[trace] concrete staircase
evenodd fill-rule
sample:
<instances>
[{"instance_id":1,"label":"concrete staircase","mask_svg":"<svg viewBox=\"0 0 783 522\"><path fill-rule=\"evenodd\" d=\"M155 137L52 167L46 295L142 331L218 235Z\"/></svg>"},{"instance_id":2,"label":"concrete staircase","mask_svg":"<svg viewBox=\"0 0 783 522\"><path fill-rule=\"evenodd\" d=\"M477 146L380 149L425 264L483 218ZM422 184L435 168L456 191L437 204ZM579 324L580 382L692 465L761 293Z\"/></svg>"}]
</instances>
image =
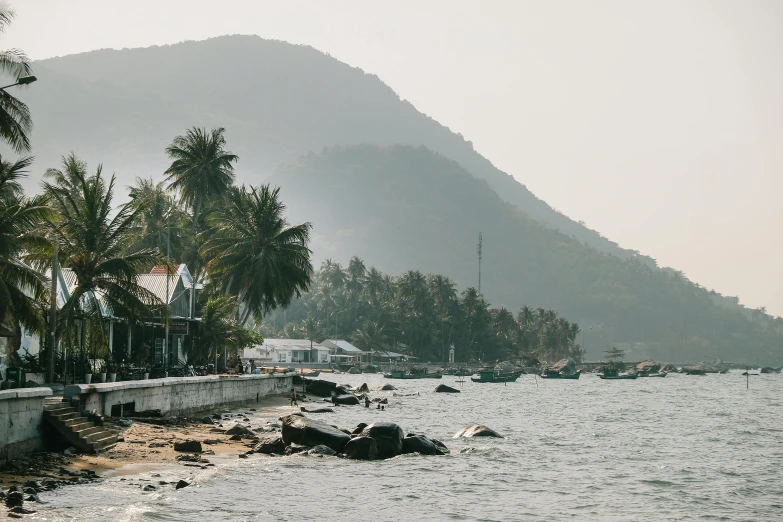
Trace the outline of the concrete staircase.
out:
<instances>
[{"instance_id":1,"label":"concrete staircase","mask_svg":"<svg viewBox=\"0 0 783 522\"><path fill-rule=\"evenodd\" d=\"M55 400L46 400L44 407L44 419L71 445L81 452L90 453L96 453L113 445L117 442L117 435L103 427L90 420L87 412L80 412L59 397L51 398Z\"/></svg>"}]
</instances>

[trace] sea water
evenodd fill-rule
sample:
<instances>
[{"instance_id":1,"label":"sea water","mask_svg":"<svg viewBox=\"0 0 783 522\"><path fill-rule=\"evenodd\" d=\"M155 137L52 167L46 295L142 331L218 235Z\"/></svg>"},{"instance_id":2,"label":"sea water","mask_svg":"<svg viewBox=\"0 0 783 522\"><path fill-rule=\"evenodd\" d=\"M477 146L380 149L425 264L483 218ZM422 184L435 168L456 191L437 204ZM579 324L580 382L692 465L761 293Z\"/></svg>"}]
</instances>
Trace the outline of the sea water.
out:
<instances>
[{"instance_id":1,"label":"sea water","mask_svg":"<svg viewBox=\"0 0 783 522\"><path fill-rule=\"evenodd\" d=\"M389 397L385 411L360 406L336 407L334 413L310 415L349 430L360 422L392 421L406 431L420 433L445 441L452 454L442 457L407 455L385 461L360 462L330 457L209 457L217 466L203 470L176 465L160 466L158 479L148 469L135 476L112 474L99 483L62 488L39 495L46 505L28 504L39 512L24 517L29 520L127 521L284 520L360 521L457 520L502 521L549 521L572 520L631 521L692 520L756 521L783 520L783 375L767 374L751 377L749 391L739 371L723 375L693 376L671 374L664 378L606 381L588 373L577 380L545 380L528 375L508 384L472 383L469 378L446 376L440 380L386 380L380 375L321 375L325 379L357 387L366 382L372 391L388 381L399 389L395 392L372 392L372 396ZM453 439L455 432L473 423L484 424L505 436L501 439ZM168 485L147 493L138 488L139 479L176 481L183 477L193 484L179 491ZM460 389L460 394L432 393L440 383ZM281 415L294 410L284 406ZM251 417L253 427L261 422Z\"/></svg>"}]
</instances>

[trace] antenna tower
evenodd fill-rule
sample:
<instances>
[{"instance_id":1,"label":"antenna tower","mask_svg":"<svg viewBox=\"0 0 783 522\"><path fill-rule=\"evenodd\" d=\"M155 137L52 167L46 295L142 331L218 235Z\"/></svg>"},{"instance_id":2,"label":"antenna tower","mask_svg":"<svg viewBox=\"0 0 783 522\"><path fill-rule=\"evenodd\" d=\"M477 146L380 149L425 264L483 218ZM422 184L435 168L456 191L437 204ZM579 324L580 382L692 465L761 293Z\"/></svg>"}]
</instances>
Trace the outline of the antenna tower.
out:
<instances>
[{"instance_id":1,"label":"antenna tower","mask_svg":"<svg viewBox=\"0 0 783 522\"><path fill-rule=\"evenodd\" d=\"M482 254L483 236L480 231L478 244L477 248L478 260L478 295L481 295L481 268Z\"/></svg>"}]
</instances>

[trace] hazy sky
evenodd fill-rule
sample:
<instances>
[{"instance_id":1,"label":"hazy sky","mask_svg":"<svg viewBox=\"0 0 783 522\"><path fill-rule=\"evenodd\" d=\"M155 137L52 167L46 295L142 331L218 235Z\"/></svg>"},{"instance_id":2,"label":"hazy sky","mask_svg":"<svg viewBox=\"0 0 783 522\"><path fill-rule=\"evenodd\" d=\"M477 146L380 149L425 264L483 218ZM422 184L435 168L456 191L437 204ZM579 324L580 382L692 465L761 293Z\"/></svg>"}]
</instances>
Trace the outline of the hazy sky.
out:
<instances>
[{"instance_id":1,"label":"hazy sky","mask_svg":"<svg viewBox=\"0 0 783 522\"><path fill-rule=\"evenodd\" d=\"M240 33L311 45L345 62L376 74L417 108L474 142L476 149L551 205L622 245L655 257L662 266L673 266L701 285L741 298L742 302L783 316L783 1L552 1L417 1L167 0L11 0L18 17L1 44L23 49L35 59L105 48L138 47Z\"/></svg>"}]
</instances>

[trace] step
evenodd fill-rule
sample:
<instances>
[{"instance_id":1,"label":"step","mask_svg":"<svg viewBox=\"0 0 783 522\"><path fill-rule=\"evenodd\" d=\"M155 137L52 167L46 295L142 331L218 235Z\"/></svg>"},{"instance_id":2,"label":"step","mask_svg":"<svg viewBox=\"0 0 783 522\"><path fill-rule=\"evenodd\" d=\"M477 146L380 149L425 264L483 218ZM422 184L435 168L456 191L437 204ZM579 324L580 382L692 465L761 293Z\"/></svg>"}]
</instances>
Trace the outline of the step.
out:
<instances>
[{"instance_id":1,"label":"step","mask_svg":"<svg viewBox=\"0 0 783 522\"><path fill-rule=\"evenodd\" d=\"M80 419L76 420L78 421L70 424L65 424L66 427L70 429L75 433L88 428L96 426L93 422ZM70 422L72 421L67 421Z\"/></svg>"},{"instance_id":2,"label":"step","mask_svg":"<svg viewBox=\"0 0 783 522\"><path fill-rule=\"evenodd\" d=\"M71 409L70 403L66 402L58 401L60 402L45 403L44 408L46 411L55 412L61 410L67 409Z\"/></svg>"},{"instance_id":3,"label":"step","mask_svg":"<svg viewBox=\"0 0 783 522\"><path fill-rule=\"evenodd\" d=\"M81 416L80 414L71 408L70 411L63 410L62 412L58 411L50 414L53 419L63 422L74 419L80 418Z\"/></svg>"},{"instance_id":4,"label":"step","mask_svg":"<svg viewBox=\"0 0 783 522\"><path fill-rule=\"evenodd\" d=\"M77 430L73 430L75 434L81 438L84 438L89 435L96 433L106 431L101 426L91 426L86 427Z\"/></svg>"},{"instance_id":5,"label":"step","mask_svg":"<svg viewBox=\"0 0 783 522\"><path fill-rule=\"evenodd\" d=\"M117 443L117 435L113 434L112 435L108 435L103 438L96 440L91 442L93 449L96 451L100 449L104 449L108 446Z\"/></svg>"},{"instance_id":6,"label":"step","mask_svg":"<svg viewBox=\"0 0 783 522\"><path fill-rule=\"evenodd\" d=\"M92 443L96 441L101 440L109 436L113 435L115 434L111 432L104 429L94 432L89 434L81 437L88 442Z\"/></svg>"}]
</instances>

